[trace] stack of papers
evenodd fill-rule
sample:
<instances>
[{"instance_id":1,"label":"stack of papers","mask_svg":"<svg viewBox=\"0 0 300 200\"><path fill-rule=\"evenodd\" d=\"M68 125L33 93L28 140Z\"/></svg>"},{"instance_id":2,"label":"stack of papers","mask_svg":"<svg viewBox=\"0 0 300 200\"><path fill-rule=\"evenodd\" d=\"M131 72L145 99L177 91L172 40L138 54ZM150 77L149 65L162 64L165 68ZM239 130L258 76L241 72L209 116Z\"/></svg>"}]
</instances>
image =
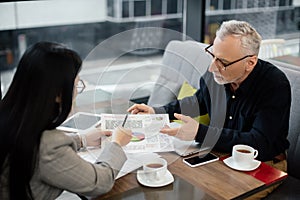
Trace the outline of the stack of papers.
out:
<instances>
[{"instance_id":1,"label":"stack of papers","mask_svg":"<svg viewBox=\"0 0 300 200\"><path fill-rule=\"evenodd\" d=\"M119 173L116 178L117 179L139 168L143 165L143 163L161 156L156 153L126 153L127 159L127 160L121 169ZM94 163L96 162L96 160L100 154L101 153L101 149L99 148L88 148L87 151L77 153L82 157L82 158L89 162Z\"/></svg>"}]
</instances>

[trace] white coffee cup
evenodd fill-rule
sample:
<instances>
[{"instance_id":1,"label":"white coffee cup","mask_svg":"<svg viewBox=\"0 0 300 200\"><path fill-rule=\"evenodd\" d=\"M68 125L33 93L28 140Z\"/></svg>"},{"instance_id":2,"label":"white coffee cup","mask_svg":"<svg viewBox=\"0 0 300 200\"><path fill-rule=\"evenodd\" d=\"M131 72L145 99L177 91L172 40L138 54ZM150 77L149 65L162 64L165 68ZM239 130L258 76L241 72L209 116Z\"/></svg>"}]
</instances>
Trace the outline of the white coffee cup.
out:
<instances>
[{"instance_id":1,"label":"white coffee cup","mask_svg":"<svg viewBox=\"0 0 300 200\"><path fill-rule=\"evenodd\" d=\"M251 165L256 157L257 157L258 153L258 151L250 146L246 145L235 145L233 148L232 152L232 156L234 161L235 162L240 165L246 167Z\"/></svg>"},{"instance_id":2,"label":"white coffee cup","mask_svg":"<svg viewBox=\"0 0 300 200\"><path fill-rule=\"evenodd\" d=\"M143 163L143 168L144 174L148 182L149 181L158 181L163 177L164 177L167 171L167 162L165 159L161 158L156 158L149 161Z\"/></svg>"}]
</instances>

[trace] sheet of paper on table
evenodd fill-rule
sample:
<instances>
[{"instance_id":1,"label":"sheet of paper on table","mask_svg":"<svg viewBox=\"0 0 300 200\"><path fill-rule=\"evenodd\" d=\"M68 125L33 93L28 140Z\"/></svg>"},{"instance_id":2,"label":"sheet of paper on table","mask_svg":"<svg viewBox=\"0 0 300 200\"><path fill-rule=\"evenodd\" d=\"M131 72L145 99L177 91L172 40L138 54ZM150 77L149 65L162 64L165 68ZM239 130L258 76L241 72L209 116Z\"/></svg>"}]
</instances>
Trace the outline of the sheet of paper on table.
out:
<instances>
[{"instance_id":1,"label":"sheet of paper on table","mask_svg":"<svg viewBox=\"0 0 300 200\"><path fill-rule=\"evenodd\" d=\"M127 159L127 160L121 169L119 173L116 178L117 179L137 169L143 165L143 163L149 161L161 156L156 153L126 153ZM77 153L84 159L89 162L94 163L100 154L101 153L101 149L99 148L89 148L85 151Z\"/></svg>"},{"instance_id":2,"label":"sheet of paper on table","mask_svg":"<svg viewBox=\"0 0 300 200\"><path fill-rule=\"evenodd\" d=\"M128 115L128 117L124 127L131 129L133 133L133 137L130 143L123 148L127 153L163 152L174 151L173 141L172 138L167 135L161 134L159 131L166 125L170 126L168 114L146 114L144 115ZM113 130L117 127L122 125L126 114L101 114L101 128L104 130Z\"/></svg>"}]
</instances>

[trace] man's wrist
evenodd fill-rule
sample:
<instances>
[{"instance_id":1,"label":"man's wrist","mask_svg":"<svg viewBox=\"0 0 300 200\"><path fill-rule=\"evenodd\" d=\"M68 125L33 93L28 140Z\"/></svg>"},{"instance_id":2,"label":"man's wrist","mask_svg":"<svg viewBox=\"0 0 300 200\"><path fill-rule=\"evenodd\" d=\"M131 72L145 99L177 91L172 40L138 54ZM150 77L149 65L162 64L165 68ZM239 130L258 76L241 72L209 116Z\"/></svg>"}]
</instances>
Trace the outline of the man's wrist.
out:
<instances>
[{"instance_id":1,"label":"man's wrist","mask_svg":"<svg viewBox=\"0 0 300 200\"><path fill-rule=\"evenodd\" d=\"M166 111L164 107L152 107L152 108L154 112L154 114L166 114Z\"/></svg>"}]
</instances>

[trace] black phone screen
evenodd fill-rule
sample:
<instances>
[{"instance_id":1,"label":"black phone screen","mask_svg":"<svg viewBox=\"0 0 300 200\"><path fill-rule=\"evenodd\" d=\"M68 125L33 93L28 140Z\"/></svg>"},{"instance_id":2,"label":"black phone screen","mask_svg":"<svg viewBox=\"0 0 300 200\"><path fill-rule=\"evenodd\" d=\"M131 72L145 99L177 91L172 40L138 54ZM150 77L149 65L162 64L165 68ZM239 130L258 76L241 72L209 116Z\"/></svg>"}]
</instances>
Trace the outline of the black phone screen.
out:
<instances>
[{"instance_id":1,"label":"black phone screen","mask_svg":"<svg viewBox=\"0 0 300 200\"><path fill-rule=\"evenodd\" d=\"M198 156L196 156L189 158L184 159L184 161L190 164L191 165L197 165L202 163L206 163L210 161L218 160L218 157L216 155L209 153L205 155L202 156L204 157Z\"/></svg>"}]
</instances>

